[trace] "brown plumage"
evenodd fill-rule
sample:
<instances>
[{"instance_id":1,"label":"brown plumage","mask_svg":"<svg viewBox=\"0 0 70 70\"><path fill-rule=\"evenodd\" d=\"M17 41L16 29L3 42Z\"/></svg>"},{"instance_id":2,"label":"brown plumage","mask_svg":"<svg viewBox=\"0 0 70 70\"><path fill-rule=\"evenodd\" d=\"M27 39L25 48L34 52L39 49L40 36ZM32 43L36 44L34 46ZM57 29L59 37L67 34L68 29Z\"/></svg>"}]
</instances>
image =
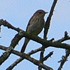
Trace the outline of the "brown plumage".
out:
<instances>
[{"instance_id":1,"label":"brown plumage","mask_svg":"<svg viewBox=\"0 0 70 70\"><path fill-rule=\"evenodd\" d=\"M46 12L43 10L37 10L33 15L29 21L28 26L27 24L26 32L31 33L29 34L33 34L37 36L42 30L44 26L45 20L44 22L44 17L47 12ZM26 38L25 39L25 40L21 50L21 52L24 52L28 43L30 40Z\"/></svg>"}]
</instances>

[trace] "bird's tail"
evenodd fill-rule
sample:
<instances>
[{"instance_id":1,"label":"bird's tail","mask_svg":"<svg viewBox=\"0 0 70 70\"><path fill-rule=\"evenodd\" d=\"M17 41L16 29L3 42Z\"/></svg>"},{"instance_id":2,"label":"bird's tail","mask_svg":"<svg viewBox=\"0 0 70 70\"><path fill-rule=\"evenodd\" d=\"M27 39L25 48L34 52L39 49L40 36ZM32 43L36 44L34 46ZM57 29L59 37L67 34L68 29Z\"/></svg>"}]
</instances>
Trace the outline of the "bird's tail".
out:
<instances>
[{"instance_id":1,"label":"bird's tail","mask_svg":"<svg viewBox=\"0 0 70 70\"><path fill-rule=\"evenodd\" d=\"M21 50L22 54L24 52L29 41L29 39L25 38L25 40Z\"/></svg>"}]
</instances>

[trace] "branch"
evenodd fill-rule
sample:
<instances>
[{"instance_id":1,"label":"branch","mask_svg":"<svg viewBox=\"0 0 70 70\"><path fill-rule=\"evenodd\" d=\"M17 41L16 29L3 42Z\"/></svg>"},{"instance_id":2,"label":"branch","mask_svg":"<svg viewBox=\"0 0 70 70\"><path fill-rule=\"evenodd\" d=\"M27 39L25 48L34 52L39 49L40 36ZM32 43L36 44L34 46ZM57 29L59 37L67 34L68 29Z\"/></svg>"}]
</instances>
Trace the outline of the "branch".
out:
<instances>
[{"instance_id":1,"label":"branch","mask_svg":"<svg viewBox=\"0 0 70 70\"><path fill-rule=\"evenodd\" d=\"M70 36L69 38L67 31L65 31L64 36L64 37L56 41L58 42L62 42L68 40L70 40Z\"/></svg>"},{"instance_id":2,"label":"branch","mask_svg":"<svg viewBox=\"0 0 70 70\"><path fill-rule=\"evenodd\" d=\"M8 22L6 20L0 19L0 26L2 26L2 25L6 27L14 30L18 32L20 31L20 29L13 26Z\"/></svg>"},{"instance_id":3,"label":"branch","mask_svg":"<svg viewBox=\"0 0 70 70\"><path fill-rule=\"evenodd\" d=\"M51 19L56 5L58 0L54 0L51 8L50 13L46 21L44 32L44 38L46 38L50 25Z\"/></svg>"},{"instance_id":4,"label":"branch","mask_svg":"<svg viewBox=\"0 0 70 70\"><path fill-rule=\"evenodd\" d=\"M59 66L58 70L62 70L62 68L64 64L67 60L68 56L69 58L70 53L67 49L66 51L66 55L64 56L62 56L62 60L58 61L60 62L60 66Z\"/></svg>"},{"instance_id":5,"label":"branch","mask_svg":"<svg viewBox=\"0 0 70 70\"><path fill-rule=\"evenodd\" d=\"M70 50L70 45L64 43L56 42L47 41L43 39L40 38L40 37L33 35L32 35L21 30L13 39L11 42L11 43L8 50L6 51L8 52L6 52L1 56L0 60L4 60L0 62L1 65L7 58L8 58L11 53L11 51L14 47L15 49L16 44L17 45L21 38L26 37L35 41L41 44L47 48L47 47L52 46L58 48L62 48Z\"/></svg>"},{"instance_id":6,"label":"branch","mask_svg":"<svg viewBox=\"0 0 70 70\"><path fill-rule=\"evenodd\" d=\"M35 41L45 46L45 48L49 47L50 46L58 48L61 48L70 50L70 45L69 45L65 43L61 43L57 41L54 41L54 42L43 39L42 39L39 37L28 33L24 31L22 31L18 34L20 38L21 37L25 37L33 40L34 41Z\"/></svg>"},{"instance_id":7,"label":"branch","mask_svg":"<svg viewBox=\"0 0 70 70\"><path fill-rule=\"evenodd\" d=\"M12 49L16 48L15 47L23 36L21 36L18 34L16 34L14 38L13 38L9 47L6 51L6 52L3 53L0 57L0 65L10 56Z\"/></svg>"},{"instance_id":8,"label":"branch","mask_svg":"<svg viewBox=\"0 0 70 70\"><path fill-rule=\"evenodd\" d=\"M19 63L24 59L20 58L18 59L12 64L7 68L13 69L18 63ZM67 37L63 37L60 39L54 42L62 42L68 40L69 40L70 37L69 36ZM42 47L39 48L35 50L32 50L32 51L27 54L30 55L31 55L38 52L42 50ZM53 41L53 39L49 40L52 41ZM67 38L67 39L66 40L66 38Z\"/></svg>"},{"instance_id":9,"label":"branch","mask_svg":"<svg viewBox=\"0 0 70 70\"><path fill-rule=\"evenodd\" d=\"M50 26L51 19L54 11L55 5L56 7L57 0L54 0L52 6L48 17L45 24L44 33L44 39L47 39L47 36ZM43 48L40 54L40 60L43 64L42 58L43 60L44 54L44 50L45 52L44 47L44 46L41 47ZM38 70L42 70L41 66L40 68L39 66Z\"/></svg>"},{"instance_id":10,"label":"branch","mask_svg":"<svg viewBox=\"0 0 70 70\"><path fill-rule=\"evenodd\" d=\"M51 52L41 60L44 61L48 59L50 57L51 57L52 54L53 56L53 51Z\"/></svg>"},{"instance_id":11,"label":"branch","mask_svg":"<svg viewBox=\"0 0 70 70\"><path fill-rule=\"evenodd\" d=\"M10 55L13 48L15 48L16 45L17 45L20 39L23 37L26 37L35 41L37 41L39 43L45 46L45 48L52 46L52 47L56 47L56 48L63 48L63 49L66 49L70 51L70 45L64 43L61 43L58 41L51 42L51 41L46 41L46 40L42 39L39 37L29 34L21 30L16 30L19 31L18 35L13 38L12 42L11 42L10 47L13 47L8 49L8 50L6 50L5 54L6 53L3 58L6 57L5 60L9 57L10 54ZM5 61L2 58L0 60L1 61L1 64ZM1 20L0 20L0 25L3 25L1 24ZM6 21L2 22L3 24ZM15 31L17 28L14 28ZM70 38L70 37L67 37L67 38ZM13 40L15 40L14 42ZM14 43L16 41L16 43ZM17 37L17 36L19 36ZM20 38L18 39L18 38ZM5 55L7 55L5 56ZM7 22L6 22L7 23ZM7 25L6 25L7 26ZM7 57L6 56L7 56ZM3 61L2 61L3 60Z\"/></svg>"},{"instance_id":12,"label":"branch","mask_svg":"<svg viewBox=\"0 0 70 70\"><path fill-rule=\"evenodd\" d=\"M33 35L30 34L26 32L22 31L20 34L20 37L25 37L33 40L34 41L35 41L45 46L45 48L52 46L53 47L57 48L61 48L66 49L70 51L70 45L65 43L61 43L57 41L54 41L54 42L43 39L40 38L40 37Z\"/></svg>"},{"instance_id":13,"label":"branch","mask_svg":"<svg viewBox=\"0 0 70 70\"><path fill-rule=\"evenodd\" d=\"M31 57L27 54L18 52L19 51L13 50L12 49L12 53L13 53L19 56L28 60L34 64L38 66L40 66L45 69L48 70L54 70L52 68L43 64L39 61ZM9 48L2 46L0 46L0 48L4 49L2 50L7 50ZM9 70L11 69L7 69L5 70Z\"/></svg>"},{"instance_id":14,"label":"branch","mask_svg":"<svg viewBox=\"0 0 70 70\"><path fill-rule=\"evenodd\" d=\"M68 56L69 58L70 52L70 51L66 50L66 55L61 57L63 58L58 62L60 62L60 66L59 66L58 70L61 70L63 66L67 60ZM70 39L68 35L67 31L65 31L64 38L64 40L68 39L69 40Z\"/></svg>"}]
</instances>

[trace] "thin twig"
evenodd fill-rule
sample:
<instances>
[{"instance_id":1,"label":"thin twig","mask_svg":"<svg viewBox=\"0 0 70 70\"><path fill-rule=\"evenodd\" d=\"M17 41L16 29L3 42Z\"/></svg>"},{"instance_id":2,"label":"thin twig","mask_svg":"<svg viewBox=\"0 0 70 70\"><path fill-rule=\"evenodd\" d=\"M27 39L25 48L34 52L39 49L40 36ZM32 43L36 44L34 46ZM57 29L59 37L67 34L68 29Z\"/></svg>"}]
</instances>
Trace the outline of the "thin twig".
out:
<instances>
[{"instance_id":1,"label":"thin twig","mask_svg":"<svg viewBox=\"0 0 70 70\"><path fill-rule=\"evenodd\" d=\"M42 61L45 61L46 60L53 55L53 51L51 52L47 55L44 57Z\"/></svg>"},{"instance_id":2,"label":"thin twig","mask_svg":"<svg viewBox=\"0 0 70 70\"><path fill-rule=\"evenodd\" d=\"M62 59L58 62L60 62L60 66L59 66L58 70L62 70L63 65L64 65L67 60L68 56L69 58L70 52L69 50L65 50L66 52L65 56L62 56ZM70 37L68 35L67 31L65 31L64 38L64 40L68 39L69 41ZM61 42L63 40L62 38Z\"/></svg>"}]
</instances>

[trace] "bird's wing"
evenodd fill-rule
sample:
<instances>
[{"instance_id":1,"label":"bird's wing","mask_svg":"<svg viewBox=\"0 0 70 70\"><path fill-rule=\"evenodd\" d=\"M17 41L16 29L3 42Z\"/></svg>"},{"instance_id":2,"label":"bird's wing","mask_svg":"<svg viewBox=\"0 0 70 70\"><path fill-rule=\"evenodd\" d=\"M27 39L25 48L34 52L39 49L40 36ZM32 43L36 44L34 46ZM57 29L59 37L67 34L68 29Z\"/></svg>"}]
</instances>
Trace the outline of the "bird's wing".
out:
<instances>
[{"instance_id":1,"label":"bird's wing","mask_svg":"<svg viewBox=\"0 0 70 70\"><path fill-rule=\"evenodd\" d=\"M36 17L32 16L29 21L26 29L26 32L28 28L31 24L35 23L33 22L35 18Z\"/></svg>"}]
</instances>

